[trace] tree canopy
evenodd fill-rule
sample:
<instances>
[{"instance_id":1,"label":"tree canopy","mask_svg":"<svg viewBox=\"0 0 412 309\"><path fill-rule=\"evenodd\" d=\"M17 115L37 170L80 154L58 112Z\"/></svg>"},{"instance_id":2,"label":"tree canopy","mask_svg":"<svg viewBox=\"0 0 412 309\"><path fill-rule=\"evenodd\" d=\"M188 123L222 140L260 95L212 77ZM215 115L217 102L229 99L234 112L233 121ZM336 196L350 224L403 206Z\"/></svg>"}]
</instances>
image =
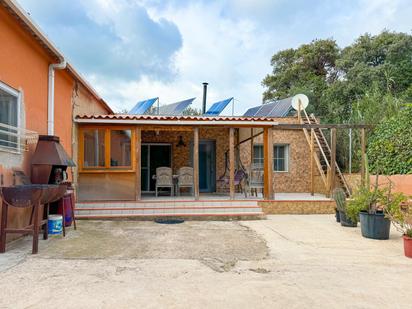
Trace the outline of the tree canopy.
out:
<instances>
[{"instance_id":1,"label":"tree canopy","mask_svg":"<svg viewBox=\"0 0 412 309\"><path fill-rule=\"evenodd\" d=\"M353 44L341 49L333 39L315 40L308 44L304 44L295 49L288 49L277 52L271 59L272 73L266 76L262 83L266 89L263 95L264 102L274 99L278 99L294 95L298 93L304 93L309 97L311 104L310 111L323 118L327 121L377 123L383 118L388 118L398 111L400 101L410 100L412 96L412 36L408 34L385 31L375 36L368 34L360 36Z\"/></svg>"},{"instance_id":2,"label":"tree canopy","mask_svg":"<svg viewBox=\"0 0 412 309\"><path fill-rule=\"evenodd\" d=\"M262 83L265 88L263 95L264 103L272 100L292 96L298 93L304 93L310 98L310 104L307 111L321 118L323 122L338 123L355 123L378 124L397 115L408 102L412 102L412 34L384 31L378 35L363 34L350 45L341 49L333 39L316 40L298 47L280 51L273 55L271 60L272 72L263 79ZM344 132L338 135L338 159L344 167L347 161L347 150L348 140ZM353 143L359 143L359 138L355 133ZM359 153L352 154L357 157Z\"/></svg>"},{"instance_id":3,"label":"tree canopy","mask_svg":"<svg viewBox=\"0 0 412 309\"><path fill-rule=\"evenodd\" d=\"M404 109L397 115L385 121L378 125L370 139L368 147L368 156L370 163L370 168L373 173L386 174L386 175L399 174L412 174L412 105Z\"/></svg>"}]
</instances>

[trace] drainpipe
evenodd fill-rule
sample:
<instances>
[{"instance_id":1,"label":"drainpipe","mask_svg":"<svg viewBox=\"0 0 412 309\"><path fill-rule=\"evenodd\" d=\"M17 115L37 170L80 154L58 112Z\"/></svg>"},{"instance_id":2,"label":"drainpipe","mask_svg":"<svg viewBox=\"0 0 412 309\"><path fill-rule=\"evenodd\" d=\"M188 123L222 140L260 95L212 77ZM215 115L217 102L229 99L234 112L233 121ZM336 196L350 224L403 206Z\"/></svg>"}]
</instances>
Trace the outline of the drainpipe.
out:
<instances>
[{"instance_id":1,"label":"drainpipe","mask_svg":"<svg viewBox=\"0 0 412 309\"><path fill-rule=\"evenodd\" d=\"M48 121L47 119L48 127L48 135L54 135L54 86L55 74L55 70L60 69L65 69L67 64L65 59L61 57L61 62L59 63L54 63L49 65L48 76Z\"/></svg>"}]
</instances>

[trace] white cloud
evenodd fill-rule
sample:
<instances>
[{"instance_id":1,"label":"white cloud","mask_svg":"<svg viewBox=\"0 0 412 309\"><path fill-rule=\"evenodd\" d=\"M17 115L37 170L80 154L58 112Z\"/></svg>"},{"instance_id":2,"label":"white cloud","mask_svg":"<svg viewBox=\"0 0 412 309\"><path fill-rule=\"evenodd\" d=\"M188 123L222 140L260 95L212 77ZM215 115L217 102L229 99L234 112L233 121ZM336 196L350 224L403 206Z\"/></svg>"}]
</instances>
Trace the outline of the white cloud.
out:
<instances>
[{"instance_id":1,"label":"white cloud","mask_svg":"<svg viewBox=\"0 0 412 309\"><path fill-rule=\"evenodd\" d=\"M121 106L131 107L137 100L158 95L163 103L171 102L190 97L197 96L194 107L200 107L202 94L202 82L209 81L208 99L209 107L212 102L229 97L235 97L236 107L236 112L242 113L248 106L260 104L263 90L260 84L261 80L270 71L269 62L273 50L269 48L270 37L266 32L258 29L253 21L245 19L223 18L222 13L224 7L216 3L211 4L195 3L180 8L170 7L163 10L149 9L149 13L153 19L166 18L176 24L183 38L183 46L177 53L175 57L175 66L178 73L175 79L170 82L163 82L144 75L138 82L120 83L119 88L124 90L129 95L123 95L120 101L116 102L116 107ZM226 113L231 113L230 107Z\"/></svg>"},{"instance_id":2,"label":"white cloud","mask_svg":"<svg viewBox=\"0 0 412 309\"><path fill-rule=\"evenodd\" d=\"M159 96L163 104L195 96L195 107L201 107L202 82L209 82L208 103L233 96L236 100L236 113L240 114L248 107L260 104L263 90L261 80L271 71L270 62L271 56L279 50L297 46L317 38L335 38L342 47L350 44L361 34L368 32L376 34L384 29L411 32L412 0L354 0L350 1L296 0L225 0L221 1L145 0L96 0L64 2L49 0L20 0L26 5L32 8L34 19L40 23L62 49L64 53L74 52L72 58L76 68L88 78L92 84L114 109L120 110L129 109L139 100ZM104 49L113 48L114 44L121 57L113 56ZM95 39L92 32L97 30L104 30ZM87 17L82 24L77 21L86 13ZM89 19L93 21L95 27L90 30ZM118 41L111 43L111 35ZM229 107L225 114L232 112Z\"/></svg>"}]
</instances>

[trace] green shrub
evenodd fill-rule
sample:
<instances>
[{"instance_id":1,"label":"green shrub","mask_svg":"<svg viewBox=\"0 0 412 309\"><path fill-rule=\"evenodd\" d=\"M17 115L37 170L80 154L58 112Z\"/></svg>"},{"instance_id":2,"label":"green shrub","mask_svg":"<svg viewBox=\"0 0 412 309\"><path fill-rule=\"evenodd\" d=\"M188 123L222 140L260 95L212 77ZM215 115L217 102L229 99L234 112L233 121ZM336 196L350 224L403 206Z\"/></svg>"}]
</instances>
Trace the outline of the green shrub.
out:
<instances>
[{"instance_id":1,"label":"green shrub","mask_svg":"<svg viewBox=\"0 0 412 309\"><path fill-rule=\"evenodd\" d=\"M370 169L372 173L376 173L389 175L400 174L412 174L412 105L409 105L399 112L398 115L378 125L369 139L367 154L369 159Z\"/></svg>"}]
</instances>

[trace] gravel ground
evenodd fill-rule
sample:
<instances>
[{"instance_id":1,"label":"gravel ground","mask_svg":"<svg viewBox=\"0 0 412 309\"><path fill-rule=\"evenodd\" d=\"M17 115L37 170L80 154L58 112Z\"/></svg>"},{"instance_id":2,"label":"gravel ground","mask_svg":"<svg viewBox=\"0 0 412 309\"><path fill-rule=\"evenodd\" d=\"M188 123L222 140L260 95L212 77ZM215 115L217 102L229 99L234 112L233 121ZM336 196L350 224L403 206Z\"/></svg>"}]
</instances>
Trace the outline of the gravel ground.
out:
<instances>
[{"instance_id":1,"label":"gravel ground","mask_svg":"<svg viewBox=\"0 0 412 309\"><path fill-rule=\"evenodd\" d=\"M391 231L391 239L384 241L369 240L361 237L359 228L344 228L333 222L333 217L328 215L313 215L301 216L285 215L281 216L268 216L268 220L215 222L207 221L196 221L175 225L162 225L151 222L131 221L79 221L78 231L71 231L65 239L53 238L47 241L40 241L40 253L34 256L29 254L31 241L27 238L15 242L8 246L7 254L0 255L0 308L45 308L53 306L66 308L246 308L411 308L412 298L412 260L403 256L402 238L395 231Z\"/></svg>"}]
</instances>

